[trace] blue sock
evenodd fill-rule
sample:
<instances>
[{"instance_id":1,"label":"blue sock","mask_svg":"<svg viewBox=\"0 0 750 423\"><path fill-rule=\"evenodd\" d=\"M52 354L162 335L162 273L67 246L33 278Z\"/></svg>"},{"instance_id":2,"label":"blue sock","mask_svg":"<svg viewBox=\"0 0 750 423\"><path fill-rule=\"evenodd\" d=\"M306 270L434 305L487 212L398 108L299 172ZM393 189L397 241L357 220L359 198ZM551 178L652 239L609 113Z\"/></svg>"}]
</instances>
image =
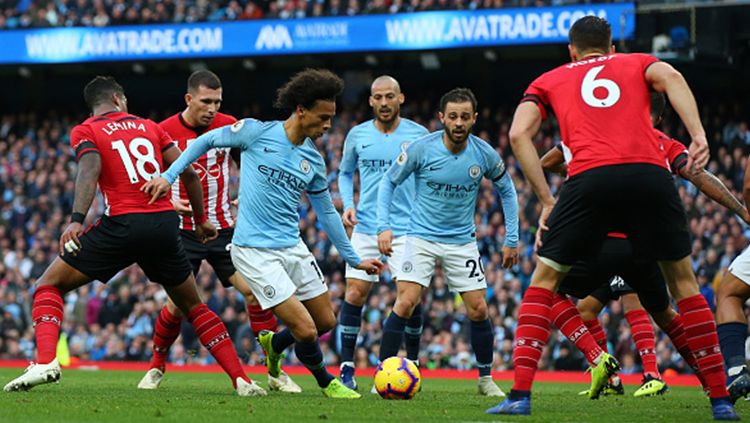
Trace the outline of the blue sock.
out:
<instances>
[{"instance_id":1,"label":"blue sock","mask_svg":"<svg viewBox=\"0 0 750 423\"><path fill-rule=\"evenodd\" d=\"M748 327L747 323L731 322L718 325L717 329L722 355L724 360L727 373L727 385L746 372L745 343L748 333Z\"/></svg>"},{"instance_id":2,"label":"blue sock","mask_svg":"<svg viewBox=\"0 0 750 423\"><path fill-rule=\"evenodd\" d=\"M399 350L402 343L404 330L407 320L399 316L394 312L392 311L385 321L383 328L383 333L381 343L379 358L381 362L390 357L397 356Z\"/></svg>"},{"instance_id":3,"label":"blue sock","mask_svg":"<svg viewBox=\"0 0 750 423\"><path fill-rule=\"evenodd\" d=\"M493 328L488 318L482 321L471 321L471 331L470 331L472 347L476 357L476 362L480 377L491 375L491 370L493 362Z\"/></svg>"},{"instance_id":4,"label":"blue sock","mask_svg":"<svg viewBox=\"0 0 750 423\"><path fill-rule=\"evenodd\" d=\"M341 308L339 316L339 325L341 348L340 358L342 362L351 362L353 361L357 338L361 325L361 320L362 306L355 306L345 301Z\"/></svg>"},{"instance_id":5,"label":"blue sock","mask_svg":"<svg viewBox=\"0 0 750 423\"><path fill-rule=\"evenodd\" d=\"M404 341L408 359L412 361L417 362L419 354L421 337L423 329L423 320L422 307L421 303L418 303L413 312L411 317L406 324L404 334Z\"/></svg>"},{"instance_id":6,"label":"blue sock","mask_svg":"<svg viewBox=\"0 0 750 423\"><path fill-rule=\"evenodd\" d=\"M285 350L295 342L290 330L286 328L281 331L274 334L271 341L271 345L275 353L280 353Z\"/></svg>"},{"instance_id":7,"label":"blue sock","mask_svg":"<svg viewBox=\"0 0 750 423\"><path fill-rule=\"evenodd\" d=\"M308 368L315 378L320 388L326 388L334 378L331 374L327 372L323 363L323 356L317 340L313 342L295 342L295 353L298 359Z\"/></svg>"}]
</instances>

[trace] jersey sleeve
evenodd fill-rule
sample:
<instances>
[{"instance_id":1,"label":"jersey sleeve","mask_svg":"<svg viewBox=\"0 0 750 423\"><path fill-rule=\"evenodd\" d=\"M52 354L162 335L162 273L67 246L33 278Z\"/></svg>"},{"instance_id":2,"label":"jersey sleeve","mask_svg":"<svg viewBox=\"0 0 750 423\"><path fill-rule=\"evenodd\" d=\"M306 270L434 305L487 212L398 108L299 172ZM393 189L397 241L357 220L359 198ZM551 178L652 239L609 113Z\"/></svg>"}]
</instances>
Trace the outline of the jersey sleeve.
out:
<instances>
[{"instance_id":1,"label":"jersey sleeve","mask_svg":"<svg viewBox=\"0 0 750 423\"><path fill-rule=\"evenodd\" d=\"M501 179L506 173L506 168L504 162L500 156L495 150L488 146L483 149L485 155L485 159L488 167L484 174L485 177L495 182Z\"/></svg>"},{"instance_id":2,"label":"jersey sleeve","mask_svg":"<svg viewBox=\"0 0 750 423\"><path fill-rule=\"evenodd\" d=\"M71 146L74 151L76 156L76 160L79 160L84 155L91 152L98 153L100 152L95 142L95 138L89 126L85 125L76 125L71 132L70 140Z\"/></svg>"},{"instance_id":3,"label":"jersey sleeve","mask_svg":"<svg viewBox=\"0 0 750 423\"><path fill-rule=\"evenodd\" d=\"M397 185L401 184L406 179L418 168L419 162L419 153L421 150L420 143L411 143L406 149L400 153L395 162L387 172L386 175L389 181Z\"/></svg>"},{"instance_id":4,"label":"jersey sleeve","mask_svg":"<svg viewBox=\"0 0 750 423\"><path fill-rule=\"evenodd\" d=\"M263 123L255 119L250 118L246 118L237 121L231 125L226 126L209 132L206 135L218 130L220 137L217 133L213 138L212 143L212 147L217 148L224 147L237 148L244 150L250 147L254 143L261 132L263 127Z\"/></svg>"},{"instance_id":5,"label":"jersey sleeve","mask_svg":"<svg viewBox=\"0 0 750 423\"><path fill-rule=\"evenodd\" d=\"M531 83L524 93L521 102L532 102L536 104L540 111L543 121L547 118L550 105L545 85L546 74L544 74Z\"/></svg>"},{"instance_id":6,"label":"jersey sleeve","mask_svg":"<svg viewBox=\"0 0 750 423\"><path fill-rule=\"evenodd\" d=\"M631 54L641 65L644 73L648 67L653 64L660 61L657 57L648 54L642 53L635 53Z\"/></svg>"},{"instance_id":7,"label":"jersey sleeve","mask_svg":"<svg viewBox=\"0 0 750 423\"><path fill-rule=\"evenodd\" d=\"M175 141L172 138L160 125L154 124L153 126L157 136L158 144L162 152L166 150L171 147L176 145Z\"/></svg>"},{"instance_id":8,"label":"jersey sleeve","mask_svg":"<svg viewBox=\"0 0 750 423\"><path fill-rule=\"evenodd\" d=\"M678 175L680 170L687 164L688 156L688 152L685 146L676 140L670 138L665 143L667 158L672 172Z\"/></svg>"},{"instance_id":9,"label":"jersey sleeve","mask_svg":"<svg viewBox=\"0 0 750 423\"><path fill-rule=\"evenodd\" d=\"M307 188L307 193L313 195L322 193L328 190L328 185L326 172L326 168L324 163L319 163L314 165L314 174L313 178Z\"/></svg>"},{"instance_id":10,"label":"jersey sleeve","mask_svg":"<svg viewBox=\"0 0 750 423\"><path fill-rule=\"evenodd\" d=\"M345 209L354 208L354 203L353 199L354 195L354 191L353 180L358 158L356 150L356 143L355 130L351 130L345 140L343 153L339 169L338 185Z\"/></svg>"}]
</instances>

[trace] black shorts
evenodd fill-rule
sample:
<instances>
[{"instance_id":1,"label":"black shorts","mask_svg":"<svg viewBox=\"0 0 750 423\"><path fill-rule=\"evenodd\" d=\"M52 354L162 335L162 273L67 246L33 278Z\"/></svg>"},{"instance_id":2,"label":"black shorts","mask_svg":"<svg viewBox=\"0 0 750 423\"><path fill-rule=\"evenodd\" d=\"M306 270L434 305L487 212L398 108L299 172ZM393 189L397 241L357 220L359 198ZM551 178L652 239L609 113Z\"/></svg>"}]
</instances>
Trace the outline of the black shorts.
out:
<instances>
[{"instance_id":1,"label":"black shorts","mask_svg":"<svg viewBox=\"0 0 750 423\"><path fill-rule=\"evenodd\" d=\"M591 295L604 304L627 293L636 292L644 308L650 312L662 312L669 307L670 300L666 285L660 270L655 261L638 260L634 258L631 244L627 239L615 238L607 238L603 244L599 255L594 259L584 262L579 262L575 264L562 282L558 292L581 299ZM619 281L626 282L620 286ZM611 286L614 280L615 286Z\"/></svg>"},{"instance_id":2,"label":"black shorts","mask_svg":"<svg viewBox=\"0 0 750 423\"><path fill-rule=\"evenodd\" d=\"M229 279L236 271L231 259L230 249L234 230L233 228L227 228L218 230L218 237L214 240L204 244L197 240L194 231L184 230L180 231L183 244L189 261L196 276L203 260L205 260L212 266L220 281L224 287L231 287L232 285Z\"/></svg>"},{"instance_id":3,"label":"black shorts","mask_svg":"<svg viewBox=\"0 0 750 423\"><path fill-rule=\"evenodd\" d=\"M156 213L125 214L116 216L104 216L87 230L80 238L82 247L76 256L67 253L60 258L68 264L92 279L107 282L121 270L134 263L138 264L150 280L166 286L174 286L183 283L189 276L192 270L185 253L179 231L177 214L172 210Z\"/></svg>"},{"instance_id":4,"label":"black shorts","mask_svg":"<svg viewBox=\"0 0 750 423\"><path fill-rule=\"evenodd\" d=\"M678 260L690 255L690 239L685 211L671 175L666 169L651 164L626 164L601 167L589 170L574 176L564 183L559 195L559 199L548 220L549 230L542 235L543 246L539 250L538 255L564 265L572 265L580 260L587 260L597 255L609 232L618 232L626 234L631 242L634 256L639 259L650 260Z\"/></svg>"}]
</instances>

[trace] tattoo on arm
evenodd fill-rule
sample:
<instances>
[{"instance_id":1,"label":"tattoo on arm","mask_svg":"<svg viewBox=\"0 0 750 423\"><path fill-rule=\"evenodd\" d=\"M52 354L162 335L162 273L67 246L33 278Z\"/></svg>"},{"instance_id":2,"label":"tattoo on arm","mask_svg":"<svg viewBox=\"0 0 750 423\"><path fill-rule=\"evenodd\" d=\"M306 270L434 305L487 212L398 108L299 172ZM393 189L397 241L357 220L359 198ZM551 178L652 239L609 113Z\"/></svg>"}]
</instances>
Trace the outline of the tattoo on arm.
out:
<instances>
[{"instance_id":1,"label":"tattoo on arm","mask_svg":"<svg viewBox=\"0 0 750 423\"><path fill-rule=\"evenodd\" d=\"M737 214L742 214L744 207L740 201L734 196L724 184L723 182L710 172L704 170L704 171L690 178L697 188L706 195L713 200Z\"/></svg>"},{"instance_id":2,"label":"tattoo on arm","mask_svg":"<svg viewBox=\"0 0 750 423\"><path fill-rule=\"evenodd\" d=\"M73 212L81 213L86 215L96 194L98 181L101 171L101 158L99 153L91 152L83 155L78 162L78 172L75 185L75 194L73 208Z\"/></svg>"}]
</instances>

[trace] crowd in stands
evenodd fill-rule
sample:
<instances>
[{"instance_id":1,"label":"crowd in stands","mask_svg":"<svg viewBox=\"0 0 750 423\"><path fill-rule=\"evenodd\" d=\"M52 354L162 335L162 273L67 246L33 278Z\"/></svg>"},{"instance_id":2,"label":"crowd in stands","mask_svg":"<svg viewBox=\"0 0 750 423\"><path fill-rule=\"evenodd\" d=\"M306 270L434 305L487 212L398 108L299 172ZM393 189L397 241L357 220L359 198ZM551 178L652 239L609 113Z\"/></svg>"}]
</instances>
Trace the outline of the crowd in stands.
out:
<instances>
[{"instance_id":1,"label":"crowd in stands","mask_svg":"<svg viewBox=\"0 0 750 423\"><path fill-rule=\"evenodd\" d=\"M118 25L182 23L227 21L261 19L295 19L325 16L348 16L374 14L386 14L441 10L470 10L509 7L525 7L585 3L579 0L163 0L0 0L0 29L59 27L100 27Z\"/></svg>"},{"instance_id":2,"label":"crowd in stands","mask_svg":"<svg viewBox=\"0 0 750 423\"><path fill-rule=\"evenodd\" d=\"M30 310L35 282L58 253L58 238L69 220L73 199L76 163L68 142L70 128L85 117L32 113L0 116L0 359L34 359L34 341ZM504 370L512 367L512 343L522 296L528 286L535 261L532 246L540 207L514 160L509 143L508 132L513 106L505 107L480 107L475 133L491 143L501 153L516 184L520 208L521 263L509 270L502 269L500 250L504 235L501 203L488 180L482 183L476 210L477 237L488 283L487 297L496 340L494 370ZM148 283L138 267L130 267L106 283L96 282L67 295L63 327L72 357L84 360L147 360L151 353L154 321L166 297L159 285ZM743 222L702 195L688 182L675 180L685 204L694 241L691 259L704 295L714 307L715 289L731 260L747 246L750 232ZM421 358L423 367L469 369L474 363L468 336L470 327L461 298L447 288L444 276L438 271L424 299L425 319ZM704 107L702 114L712 147L712 159L708 167L739 195L750 145L750 131L739 110L724 106ZM205 263L196 279L205 302L224 319L243 362L251 364L260 362L262 353L249 328L243 300L234 289L224 289ZM316 257L326 278L334 308L337 313L345 291L344 263L316 222L315 215L306 203L301 209L301 235ZM355 357L357 366L375 365L383 321L395 299L395 288L387 273L366 303L362 330ZM331 189L337 207L341 207L336 178L346 132L355 124L371 117L365 105L347 106L336 116L334 129L316 142L327 161ZM601 315L611 349L624 365L624 372L637 372L639 360L620 303L612 303ZM540 364L545 369L580 370L585 365L582 355L555 331ZM169 356L172 363L212 363L212 357L203 349L187 324ZM657 349L660 368L685 373L688 369L665 336L657 331ZM440 128L430 102L412 99L404 113L434 131ZM560 137L553 120L545 122L536 141L540 154L553 147ZM323 350L327 364L338 364L336 331L323 337ZM668 118L660 127L679 140L689 139L673 118ZM86 221L91 223L103 210L101 197L93 206ZM564 181L557 176L548 177L555 192ZM288 362L295 363L294 354L290 352Z\"/></svg>"}]
</instances>

